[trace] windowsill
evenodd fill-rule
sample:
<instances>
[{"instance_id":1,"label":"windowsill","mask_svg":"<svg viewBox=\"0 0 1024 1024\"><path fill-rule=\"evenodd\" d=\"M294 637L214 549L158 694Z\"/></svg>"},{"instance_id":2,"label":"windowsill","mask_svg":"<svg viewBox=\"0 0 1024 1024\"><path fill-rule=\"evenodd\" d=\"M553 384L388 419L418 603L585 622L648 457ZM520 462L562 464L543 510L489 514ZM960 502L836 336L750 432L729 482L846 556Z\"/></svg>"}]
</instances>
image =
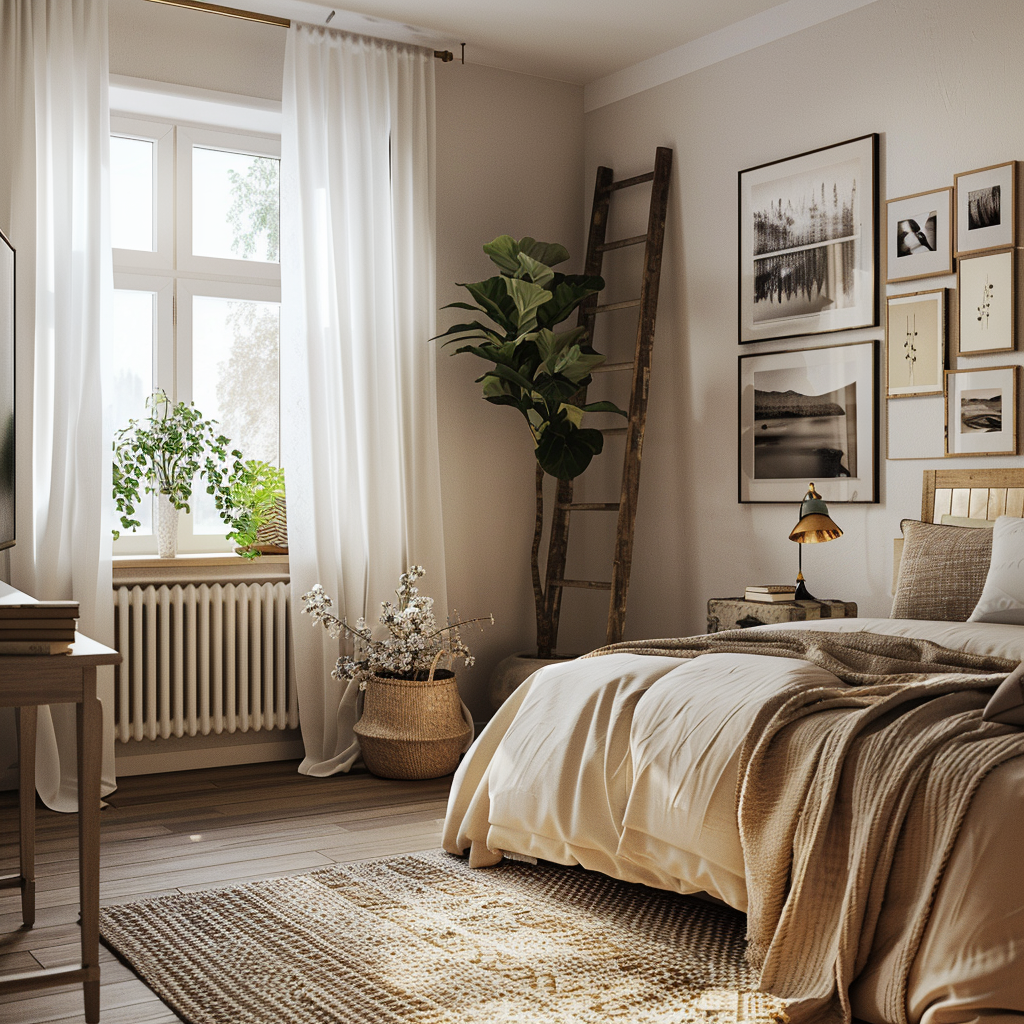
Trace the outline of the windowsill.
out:
<instances>
[{"instance_id":1,"label":"windowsill","mask_svg":"<svg viewBox=\"0 0 1024 1024\"><path fill-rule=\"evenodd\" d=\"M288 555L265 554L255 559L245 559L234 552L180 554L173 558L162 558L152 555L113 555L113 581L115 586L123 586L170 583L289 582Z\"/></svg>"}]
</instances>

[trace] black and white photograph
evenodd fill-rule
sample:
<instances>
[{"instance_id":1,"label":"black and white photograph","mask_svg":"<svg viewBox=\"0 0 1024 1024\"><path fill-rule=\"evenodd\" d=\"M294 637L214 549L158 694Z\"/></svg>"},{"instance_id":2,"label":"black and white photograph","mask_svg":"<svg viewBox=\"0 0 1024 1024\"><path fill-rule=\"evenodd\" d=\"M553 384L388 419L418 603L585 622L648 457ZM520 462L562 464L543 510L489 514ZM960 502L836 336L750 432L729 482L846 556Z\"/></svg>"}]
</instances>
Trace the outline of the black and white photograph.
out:
<instances>
[{"instance_id":1,"label":"black and white photograph","mask_svg":"<svg viewBox=\"0 0 1024 1024\"><path fill-rule=\"evenodd\" d=\"M875 382L876 342L740 357L740 501L784 501L799 481L814 480L826 501L875 501Z\"/></svg>"},{"instance_id":2,"label":"black and white photograph","mask_svg":"<svg viewBox=\"0 0 1024 1024\"><path fill-rule=\"evenodd\" d=\"M946 455L1016 455L1018 442L1017 421L1017 400L1020 366L1003 366L946 372Z\"/></svg>"},{"instance_id":3,"label":"black and white photograph","mask_svg":"<svg viewBox=\"0 0 1024 1024\"><path fill-rule=\"evenodd\" d=\"M877 321L875 194L876 188L877 136L873 135L739 172L740 233L740 343L876 325Z\"/></svg>"},{"instance_id":4,"label":"black and white photograph","mask_svg":"<svg viewBox=\"0 0 1024 1024\"><path fill-rule=\"evenodd\" d=\"M955 175L956 236L956 255L978 252L1015 245L1015 212L1014 208L1016 161L1009 162Z\"/></svg>"},{"instance_id":5,"label":"black and white photograph","mask_svg":"<svg viewBox=\"0 0 1024 1024\"><path fill-rule=\"evenodd\" d=\"M1002 407L1002 389L962 390L960 394L960 430L962 434L982 432L989 433L999 433L1003 430Z\"/></svg>"},{"instance_id":6,"label":"black and white photograph","mask_svg":"<svg viewBox=\"0 0 1024 1024\"><path fill-rule=\"evenodd\" d=\"M957 263L957 292L959 308L957 356L968 356L1011 351L1015 349L1014 249L1006 249L962 257Z\"/></svg>"},{"instance_id":7,"label":"black and white photograph","mask_svg":"<svg viewBox=\"0 0 1024 1024\"><path fill-rule=\"evenodd\" d=\"M886 206L887 281L895 282L952 273L952 232L953 188L947 186L936 190L888 200Z\"/></svg>"}]
</instances>

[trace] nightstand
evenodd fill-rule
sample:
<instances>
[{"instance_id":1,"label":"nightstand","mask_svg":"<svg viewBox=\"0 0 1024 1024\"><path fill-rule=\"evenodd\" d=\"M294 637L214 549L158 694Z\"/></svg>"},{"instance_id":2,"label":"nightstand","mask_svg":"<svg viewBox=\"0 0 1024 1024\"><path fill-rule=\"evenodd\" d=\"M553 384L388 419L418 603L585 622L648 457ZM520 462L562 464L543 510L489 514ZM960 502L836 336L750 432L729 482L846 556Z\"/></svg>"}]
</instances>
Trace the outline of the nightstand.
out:
<instances>
[{"instance_id":1,"label":"nightstand","mask_svg":"<svg viewBox=\"0 0 1024 1024\"><path fill-rule=\"evenodd\" d=\"M707 632L711 633L738 628L746 628L774 623L797 622L825 618L845 618L856 617L858 612L856 603L835 600L767 602L748 601L740 598L713 598L708 601Z\"/></svg>"}]
</instances>

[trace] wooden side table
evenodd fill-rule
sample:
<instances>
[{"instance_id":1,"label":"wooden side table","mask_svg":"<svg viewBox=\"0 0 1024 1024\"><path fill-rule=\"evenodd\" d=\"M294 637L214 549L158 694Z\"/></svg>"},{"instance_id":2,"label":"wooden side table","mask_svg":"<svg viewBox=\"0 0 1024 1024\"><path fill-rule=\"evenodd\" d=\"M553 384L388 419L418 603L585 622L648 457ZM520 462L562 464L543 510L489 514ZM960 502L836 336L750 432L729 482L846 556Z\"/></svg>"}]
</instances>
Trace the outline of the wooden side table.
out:
<instances>
[{"instance_id":1,"label":"wooden side table","mask_svg":"<svg viewBox=\"0 0 1024 1024\"><path fill-rule=\"evenodd\" d=\"M748 601L740 598L713 598L708 601L707 622L707 634L731 629L752 627L774 623L797 622L825 618L857 617L858 611L856 603L835 600L767 602Z\"/></svg>"},{"instance_id":2,"label":"wooden side table","mask_svg":"<svg viewBox=\"0 0 1024 1024\"><path fill-rule=\"evenodd\" d=\"M94 1024L100 1020L100 970L98 955L100 799L102 719L100 703L96 694L97 666L119 664L122 655L78 633L70 654L43 656L0 656L0 706L16 708L19 738L20 873L0 878L0 888L20 888L24 926L31 927L35 920L35 758L37 711L39 705L73 703L77 705L77 761L79 816L79 868L81 931L81 964L6 975L0 978L0 992L16 992L82 982L86 1022Z\"/></svg>"}]
</instances>

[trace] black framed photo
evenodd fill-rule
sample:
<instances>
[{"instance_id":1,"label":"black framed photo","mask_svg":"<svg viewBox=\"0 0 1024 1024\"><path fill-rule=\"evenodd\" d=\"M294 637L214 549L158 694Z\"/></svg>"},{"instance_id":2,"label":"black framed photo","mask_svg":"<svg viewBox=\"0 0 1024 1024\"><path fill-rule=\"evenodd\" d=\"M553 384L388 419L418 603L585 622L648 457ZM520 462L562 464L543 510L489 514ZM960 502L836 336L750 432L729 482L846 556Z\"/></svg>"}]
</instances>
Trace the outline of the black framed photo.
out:
<instances>
[{"instance_id":1,"label":"black framed photo","mask_svg":"<svg viewBox=\"0 0 1024 1024\"><path fill-rule=\"evenodd\" d=\"M953 229L953 188L947 187L888 200L886 204L886 228L887 282L899 282L952 273L953 269L952 245Z\"/></svg>"},{"instance_id":2,"label":"black framed photo","mask_svg":"<svg viewBox=\"0 0 1024 1024\"><path fill-rule=\"evenodd\" d=\"M1015 245L1015 221L1016 160L1004 163L954 175L956 218L956 254L973 253Z\"/></svg>"},{"instance_id":3,"label":"black framed photo","mask_svg":"<svg viewBox=\"0 0 1024 1024\"><path fill-rule=\"evenodd\" d=\"M826 502L874 502L878 501L877 417L878 342L873 340L857 343L739 356L739 502L791 502L800 500L811 480Z\"/></svg>"},{"instance_id":4,"label":"black framed photo","mask_svg":"<svg viewBox=\"0 0 1024 1024\"><path fill-rule=\"evenodd\" d=\"M878 326L877 221L878 134L873 134L739 172L739 343L743 343Z\"/></svg>"}]
</instances>

